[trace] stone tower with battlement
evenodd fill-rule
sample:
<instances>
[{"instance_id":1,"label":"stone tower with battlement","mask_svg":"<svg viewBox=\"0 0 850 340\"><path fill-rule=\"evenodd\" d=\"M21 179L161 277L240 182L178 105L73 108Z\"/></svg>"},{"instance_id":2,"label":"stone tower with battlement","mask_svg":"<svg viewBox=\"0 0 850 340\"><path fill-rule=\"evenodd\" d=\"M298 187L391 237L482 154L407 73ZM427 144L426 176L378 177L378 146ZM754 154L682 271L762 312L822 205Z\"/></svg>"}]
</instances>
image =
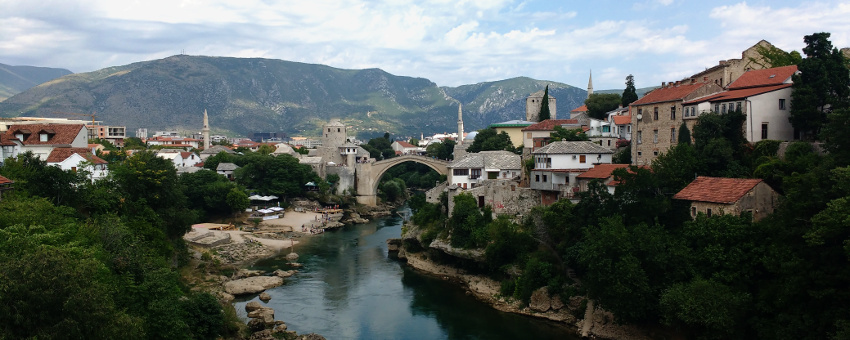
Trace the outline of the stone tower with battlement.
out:
<instances>
[{"instance_id":1,"label":"stone tower with battlement","mask_svg":"<svg viewBox=\"0 0 850 340\"><path fill-rule=\"evenodd\" d=\"M527 97L526 102L526 121L535 122L539 122L539 115L545 91L541 90L532 94ZM550 115L550 119L556 119L556 99L550 93L548 97Z\"/></svg>"}]
</instances>

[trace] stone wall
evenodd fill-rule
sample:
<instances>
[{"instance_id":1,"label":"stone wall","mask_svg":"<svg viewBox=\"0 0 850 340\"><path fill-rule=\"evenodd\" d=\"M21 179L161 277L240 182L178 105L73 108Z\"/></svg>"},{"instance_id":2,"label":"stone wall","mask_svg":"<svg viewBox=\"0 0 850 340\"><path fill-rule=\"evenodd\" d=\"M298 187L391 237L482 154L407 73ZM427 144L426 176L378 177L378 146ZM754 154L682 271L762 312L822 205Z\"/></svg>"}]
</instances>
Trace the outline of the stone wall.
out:
<instances>
[{"instance_id":1,"label":"stone wall","mask_svg":"<svg viewBox=\"0 0 850 340\"><path fill-rule=\"evenodd\" d=\"M336 194L341 195L350 189L354 189L356 184L355 175L354 169L352 168L341 166L336 166L332 167L327 167L326 171L328 175L333 174L339 175L340 179L336 186Z\"/></svg>"},{"instance_id":2,"label":"stone wall","mask_svg":"<svg viewBox=\"0 0 850 340\"><path fill-rule=\"evenodd\" d=\"M426 198L426 202L434 204L439 203L439 196L446 190L448 183L444 182L437 186L428 190L425 194Z\"/></svg>"},{"instance_id":3,"label":"stone wall","mask_svg":"<svg viewBox=\"0 0 850 340\"><path fill-rule=\"evenodd\" d=\"M666 152L671 147L677 143L671 139L677 138L680 125L684 120L692 133L697 119L684 119L682 102L721 92L721 87L712 83L708 83L680 99L671 101L632 106L632 124L633 128L632 143L632 164L637 165L649 165L659 155ZM638 110L642 111L642 119L638 121L637 116ZM676 114L675 119L671 119L671 112L675 108ZM656 107L658 111L658 119L654 119ZM676 129L675 134L671 134L672 129ZM658 139L655 138L655 130L658 134ZM668 85L668 87L675 87L675 85Z\"/></svg>"},{"instance_id":4,"label":"stone wall","mask_svg":"<svg viewBox=\"0 0 850 340\"><path fill-rule=\"evenodd\" d=\"M693 218L700 213L707 214L710 208L713 215L717 215L728 214L737 216L746 211L751 211L754 221L758 221L770 214L774 212L775 208L778 204L779 197L778 193L765 183L761 182L736 202L732 204L728 204L707 202L691 202L691 214Z\"/></svg>"},{"instance_id":5,"label":"stone wall","mask_svg":"<svg viewBox=\"0 0 850 340\"><path fill-rule=\"evenodd\" d=\"M461 193L467 193L473 196L479 203L482 196L484 204L492 207L494 215L508 215L515 216L527 214L533 207L541 204L541 195L539 191L528 188L520 187L519 183L515 181L505 180L485 180L478 186L472 189L465 190L461 189L449 190L449 213L453 210L454 201L453 197Z\"/></svg>"}]
</instances>

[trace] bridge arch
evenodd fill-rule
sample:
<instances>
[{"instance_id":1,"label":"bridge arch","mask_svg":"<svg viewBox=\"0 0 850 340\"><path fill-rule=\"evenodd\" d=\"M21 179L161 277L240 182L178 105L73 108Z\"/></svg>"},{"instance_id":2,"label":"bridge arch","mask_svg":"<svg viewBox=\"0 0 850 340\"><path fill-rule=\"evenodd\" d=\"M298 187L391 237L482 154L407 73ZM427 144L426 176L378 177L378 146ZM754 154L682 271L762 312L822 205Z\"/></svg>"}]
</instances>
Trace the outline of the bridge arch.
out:
<instances>
[{"instance_id":1,"label":"bridge arch","mask_svg":"<svg viewBox=\"0 0 850 340\"><path fill-rule=\"evenodd\" d=\"M381 177L391 168L399 164L407 162L414 162L426 165L440 174L448 176L448 162L429 157L412 155L404 155L397 157L372 163L367 163L357 164L356 176L357 178L357 198L359 203L370 205L377 205L377 188Z\"/></svg>"}]
</instances>

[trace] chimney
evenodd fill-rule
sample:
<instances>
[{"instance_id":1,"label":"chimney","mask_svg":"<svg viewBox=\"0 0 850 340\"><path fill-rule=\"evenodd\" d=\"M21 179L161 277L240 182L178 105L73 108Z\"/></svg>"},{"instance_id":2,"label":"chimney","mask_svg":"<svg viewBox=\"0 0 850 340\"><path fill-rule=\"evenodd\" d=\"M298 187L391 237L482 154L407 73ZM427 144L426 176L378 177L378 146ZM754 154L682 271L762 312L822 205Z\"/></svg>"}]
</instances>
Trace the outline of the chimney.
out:
<instances>
[{"instance_id":1,"label":"chimney","mask_svg":"<svg viewBox=\"0 0 850 340\"><path fill-rule=\"evenodd\" d=\"M695 84L696 82L696 78L690 78L691 84Z\"/></svg>"},{"instance_id":2,"label":"chimney","mask_svg":"<svg viewBox=\"0 0 850 340\"><path fill-rule=\"evenodd\" d=\"M676 85L677 87L680 85L680 81L676 81L675 83L675 87Z\"/></svg>"},{"instance_id":3,"label":"chimney","mask_svg":"<svg viewBox=\"0 0 850 340\"><path fill-rule=\"evenodd\" d=\"M708 82L708 77L706 76L703 77L703 82L706 83Z\"/></svg>"},{"instance_id":4,"label":"chimney","mask_svg":"<svg viewBox=\"0 0 850 340\"><path fill-rule=\"evenodd\" d=\"M666 82L662 82L661 87L664 88L666 87Z\"/></svg>"}]
</instances>

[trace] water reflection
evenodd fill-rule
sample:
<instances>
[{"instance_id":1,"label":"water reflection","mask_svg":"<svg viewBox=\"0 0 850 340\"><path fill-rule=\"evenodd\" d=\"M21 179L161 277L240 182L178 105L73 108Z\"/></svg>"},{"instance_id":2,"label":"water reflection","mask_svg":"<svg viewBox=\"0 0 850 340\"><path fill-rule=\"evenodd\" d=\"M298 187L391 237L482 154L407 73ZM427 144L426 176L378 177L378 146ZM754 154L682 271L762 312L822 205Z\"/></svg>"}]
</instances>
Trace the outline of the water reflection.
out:
<instances>
[{"instance_id":1,"label":"water reflection","mask_svg":"<svg viewBox=\"0 0 850 340\"><path fill-rule=\"evenodd\" d=\"M276 310L276 319L285 321L290 328L300 333L314 332L333 339L579 339L570 330L546 321L499 312L467 295L458 287L439 279L423 275L388 257L386 239L400 237L402 220L397 217L387 217L366 224L354 226L304 239L295 249L305 267L282 286L267 291L273 299L267 304ZM287 269L286 261L281 257L260 262L254 267L265 270ZM244 304L257 298L252 296L236 303L237 311L245 317Z\"/></svg>"}]
</instances>

